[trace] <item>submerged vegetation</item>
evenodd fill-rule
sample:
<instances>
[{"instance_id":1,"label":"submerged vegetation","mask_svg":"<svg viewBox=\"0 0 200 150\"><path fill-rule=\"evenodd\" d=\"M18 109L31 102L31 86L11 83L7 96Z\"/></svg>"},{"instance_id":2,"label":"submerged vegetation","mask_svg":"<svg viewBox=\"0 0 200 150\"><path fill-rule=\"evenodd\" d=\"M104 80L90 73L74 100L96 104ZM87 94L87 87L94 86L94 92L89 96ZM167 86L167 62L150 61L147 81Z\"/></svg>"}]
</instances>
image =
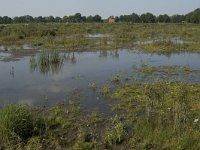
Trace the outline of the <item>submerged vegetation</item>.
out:
<instances>
[{"instance_id":1,"label":"submerged vegetation","mask_svg":"<svg viewBox=\"0 0 200 150\"><path fill-rule=\"evenodd\" d=\"M150 74L154 75L158 74L159 75L172 76L181 74L182 75L187 75L191 73L196 72L196 73L200 71L198 70L193 70L188 66L160 66L156 67L150 66L144 66L140 68L139 67L139 72L143 73L144 74L150 75Z\"/></svg>"},{"instance_id":2,"label":"submerged vegetation","mask_svg":"<svg viewBox=\"0 0 200 150\"><path fill-rule=\"evenodd\" d=\"M32 107L21 105L9 105L0 110L0 141L1 149L29 149L33 148L42 149L63 149L67 148L72 149L143 149L200 149L199 141L200 137L199 131L200 129L200 124L199 119L200 115L199 111L200 107L200 85L180 82L169 82L160 81L151 84L145 83L138 83L122 84L116 89L109 92L106 84L102 94L106 94L111 101L109 101L113 111L113 115L107 116L94 112L87 112L82 109L78 103L76 96L72 97L69 102L61 105L57 105L50 108L44 108Z\"/></svg>"}]
</instances>

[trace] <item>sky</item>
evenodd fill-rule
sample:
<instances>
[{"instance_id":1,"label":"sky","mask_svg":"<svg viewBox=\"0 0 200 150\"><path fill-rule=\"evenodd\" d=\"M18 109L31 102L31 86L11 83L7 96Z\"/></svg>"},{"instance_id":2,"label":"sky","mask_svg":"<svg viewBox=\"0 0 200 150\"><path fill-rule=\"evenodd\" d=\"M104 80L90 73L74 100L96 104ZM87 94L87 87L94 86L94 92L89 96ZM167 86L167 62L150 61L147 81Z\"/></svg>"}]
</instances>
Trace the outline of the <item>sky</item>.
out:
<instances>
[{"instance_id":1,"label":"sky","mask_svg":"<svg viewBox=\"0 0 200 150\"><path fill-rule=\"evenodd\" d=\"M130 14L134 12L138 14L147 13L145 12L150 12L156 15L163 14L173 15L174 14L185 14L192 11L197 8L200 8L200 0L0 0L0 16L8 16L10 17L27 15L36 16L54 16L54 17L58 16L62 17L66 15L66 16L73 15L76 13L80 13L85 16L94 15L98 14L104 18L111 16L118 16L124 14Z\"/></svg>"}]
</instances>

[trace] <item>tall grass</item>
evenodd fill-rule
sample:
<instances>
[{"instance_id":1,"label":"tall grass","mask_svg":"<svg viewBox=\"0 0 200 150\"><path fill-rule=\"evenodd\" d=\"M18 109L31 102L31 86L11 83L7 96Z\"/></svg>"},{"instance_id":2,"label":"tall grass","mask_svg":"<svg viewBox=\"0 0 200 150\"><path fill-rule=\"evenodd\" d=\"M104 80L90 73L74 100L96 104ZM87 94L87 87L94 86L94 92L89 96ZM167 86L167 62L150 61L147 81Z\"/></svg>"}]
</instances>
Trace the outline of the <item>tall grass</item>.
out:
<instances>
[{"instance_id":1,"label":"tall grass","mask_svg":"<svg viewBox=\"0 0 200 150\"><path fill-rule=\"evenodd\" d=\"M32 70L40 69L39 70L40 72L44 74L47 74L51 72L54 73L58 73L62 67L63 66L64 58L64 57L60 55L62 54L59 54L59 52L54 50L55 51L43 51L37 58L33 56L30 59L30 66Z\"/></svg>"},{"instance_id":2,"label":"tall grass","mask_svg":"<svg viewBox=\"0 0 200 150\"><path fill-rule=\"evenodd\" d=\"M28 42L35 48L50 48L54 49L77 50L86 50L90 49L94 50L105 49L130 48L138 48L150 52L170 52L177 51L175 52L184 51L199 51L200 41L199 35L200 33L200 29L199 25L189 24L115 24L111 25L107 24L67 24L34 24L26 25L20 24L22 25L12 25L2 26L0 30L0 43L4 45L23 45L24 41ZM108 35L106 34L112 35L103 37L89 39L84 35L91 34L100 34L98 33ZM179 38L183 40L183 44L174 43L169 40L174 38ZM139 41L147 41L150 40L154 41L153 43L145 44L133 44Z\"/></svg>"},{"instance_id":3,"label":"tall grass","mask_svg":"<svg viewBox=\"0 0 200 150\"><path fill-rule=\"evenodd\" d=\"M9 105L4 108L5 109L0 110L0 139L3 140L15 138L19 138L23 141L24 141L31 137L33 133L33 117L30 110L28 106L22 105Z\"/></svg>"}]
</instances>

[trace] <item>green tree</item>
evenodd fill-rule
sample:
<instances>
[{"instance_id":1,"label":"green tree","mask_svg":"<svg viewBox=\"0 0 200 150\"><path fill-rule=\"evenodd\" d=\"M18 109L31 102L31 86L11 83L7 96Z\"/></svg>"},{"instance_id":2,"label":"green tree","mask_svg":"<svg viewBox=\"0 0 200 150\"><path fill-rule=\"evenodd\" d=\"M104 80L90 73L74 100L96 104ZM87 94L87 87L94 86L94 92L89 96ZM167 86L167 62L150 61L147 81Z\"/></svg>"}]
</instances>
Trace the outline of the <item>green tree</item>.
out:
<instances>
[{"instance_id":1,"label":"green tree","mask_svg":"<svg viewBox=\"0 0 200 150\"><path fill-rule=\"evenodd\" d=\"M61 23L62 21L63 20L59 17L55 17L55 21L53 22Z\"/></svg>"},{"instance_id":2,"label":"green tree","mask_svg":"<svg viewBox=\"0 0 200 150\"><path fill-rule=\"evenodd\" d=\"M47 16L49 17L45 17L45 22L55 22L55 20L53 16Z\"/></svg>"},{"instance_id":3,"label":"green tree","mask_svg":"<svg viewBox=\"0 0 200 150\"><path fill-rule=\"evenodd\" d=\"M93 21L96 22L102 22L101 16L97 15L96 14L93 18Z\"/></svg>"},{"instance_id":4,"label":"green tree","mask_svg":"<svg viewBox=\"0 0 200 150\"><path fill-rule=\"evenodd\" d=\"M35 22L40 23L45 23L46 22L45 18L44 18L41 16L35 18Z\"/></svg>"},{"instance_id":5,"label":"green tree","mask_svg":"<svg viewBox=\"0 0 200 150\"><path fill-rule=\"evenodd\" d=\"M192 23L200 23L200 8L199 8L195 10L194 11L187 14L186 15L186 21Z\"/></svg>"},{"instance_id":6,"label":"green tree","mask_svg":"<svg viewBox=\"0 0 200 150\"><path fill-rule=\"evenodd\" d=\"M157 21L161 23L165 22L164 21L164 16L163 15L159 15L157 18Z\"/></svg>"},{"instance_id":7,"label":"green tree","mask_svg":"<svg viewBox=\"0 0 200 150\"><path fill-rule=\"evenodd\" d=\"M93 16L89 15L91 16L89 16L86 18L86 22L91 23L93 22Z\"/></svg>"},{"instance_id":8,"label":"green tree","mask_svg":"<svg viewBox=\"0 0 200 150\"><path fill-rule=\"evenodd\" d=\"M69 21L69 17L68 16L64 16L62 19L63 24L64 23L67 23Z\"/></svg>"},{"instance_id":9,"label":"green tree","mask_svg":"<svg viewBox=\"0 0 200 150\"><path fill-rule=\"evenodd\" d=\"M161 23L169 23L170 21L170 17L166 14L164 15L160 15L157 17L157 21Z\"/></svg>"},{"instance_id":10,"label":"green tree","mask_svg":"<svg viewBox=\"0 0 200 150\"><path fill-rule=\"evenodd\" d=\"M74 20L77 24L78 23L82 22L82 17L80 13L76 13L74 16Z\"/></svg>"},{"instance_id":11,"label":"green tree","mask_svg":"<svg viewBox=\"0 0 200 150\"><path fill-rule=\"evenodd\" d=\"M139 23L140 21L140 17L137 15L139 14L133 13L131 15L131 22L134 23Z\"/></svg>"},{"instance_id":12,"label":"green tree","mask_svg":"<svg viewBox=\"0 0 200 150\"><path fill-rule=\"evenodd\" d=\"M172 16L171 17L171 22L174 23L183 23L181 22L185 21L185 16L183 15L174 15Z\"/></svg>"},{"instance_id":13,"label":"green tree","mask_svg":"<svg viewBox=\"0 0 200 150\"><path fill-rule=\"evenodd\" d=\"M3 19L0 15L0 24L3 24Z\"/></svg>"},{"instance_id":14,"label":"green tree","mask_svg":"<svg viewBox=\"0 0 200 150\"><path fill-rule=\"evenodd\" d=\"M3 24L8 24L12 23L12 19L10 17L6 16L5 16L1 19L3 19Z\"/></svg>"},{"instance_id":15,"label":"green tree","mask_svg":"<svg viewBox=\"0 0 200 150\"><path fill-rule=\"evenodd\" d=\"M143 23L155 23L156 22L156 18L153 14L149 13L145 13L147 14L142 14L140 18Z\"/></svg>"}]
</instances>

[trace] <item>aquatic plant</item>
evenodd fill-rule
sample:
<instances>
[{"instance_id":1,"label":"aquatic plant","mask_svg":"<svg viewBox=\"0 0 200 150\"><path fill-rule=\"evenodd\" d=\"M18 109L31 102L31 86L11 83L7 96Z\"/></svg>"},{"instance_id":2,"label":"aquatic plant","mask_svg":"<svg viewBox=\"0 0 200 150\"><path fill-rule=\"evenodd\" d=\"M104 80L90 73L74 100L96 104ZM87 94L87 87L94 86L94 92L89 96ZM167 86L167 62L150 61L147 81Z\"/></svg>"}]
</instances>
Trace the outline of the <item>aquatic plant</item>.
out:
<instances>
[{"instance_id":1,"label":"aquatic plant","mask_svg":"<svg viewBox=\"0 0 200 150\"><path fill-rule=\"evenodd\" d=\"M106 84L102 86L100 90L100 92L103 96L107 96L109 94L110 90L110 86L107 84Z\"/></svg>"},{"instance_id":2,"label":"aquatic plant","mask_svg":"<svg viewBox=\"0 0 200 150\"><path fill-rule=\"evenodd\" d=\"M115 83L119 83L120 81L120 74L115 74L112 78L112 82Z\"/></svg>"},{"instance_id":3,"label":"aquatic plant","mask_svg":"<svg viewBox=\"0 0 200 150\"><path fill-rule=\"evenodd\" d=\"M64 58L60 55L58 51L43 51L39 56L39 57L32 56L30 59L30 66L32 70L36 70L38 68L40 72L46 74L50 72L54 73L58 73L62 67L63 66Z\"/></svg>"},{"instance_id":4,"label":"aquatic plant","mask_svg":"<svg viewBox=\"0 0 200 150\"><path fill-rule=\"evenodd\" d=\"M103 136L103 138L108 145L112 146L114 144L120 144L124 139L125 141L126 135L126 133L124 129L124 125L120 122L118 122L112 127L107 128Z\"/></svg>"},{"instance_id":5,"label":"aquatic plant","mask_svg":"<svg viewBox=\"0 0 200 150\"><path fill-rule=\"evenodd\" d=\"M94 90L97 88L95 87L97 87L95 82L92 82L88 84L88 87Z\"/></svg>"}]
</instances>

